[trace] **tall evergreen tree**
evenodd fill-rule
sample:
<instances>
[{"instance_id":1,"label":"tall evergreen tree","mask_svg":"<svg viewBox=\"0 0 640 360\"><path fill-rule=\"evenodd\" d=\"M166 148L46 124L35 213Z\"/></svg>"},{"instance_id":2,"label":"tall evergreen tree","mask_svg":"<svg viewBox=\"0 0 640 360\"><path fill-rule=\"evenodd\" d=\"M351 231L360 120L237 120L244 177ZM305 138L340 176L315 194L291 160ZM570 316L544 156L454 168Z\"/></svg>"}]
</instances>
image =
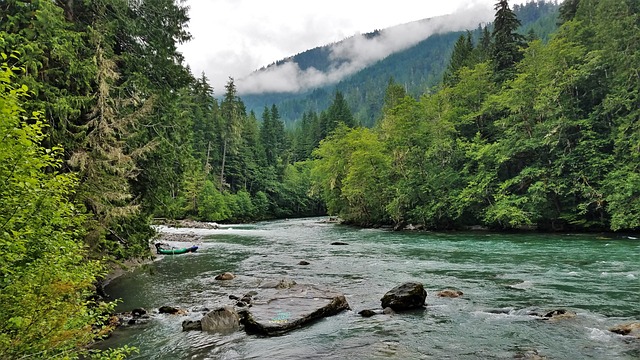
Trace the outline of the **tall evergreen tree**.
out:
<instances>
[{"instance_id":1,"label":"tall evergreen tree","mask_svg":"<svg viewBox=\"0 0 640 360\"><path fill-rule=\"evenodd\" d=\"M327 110L327 119L326 134L330 133L337 128L340 122L349 127L355 127L355 120L352 113L342 92L336 90L335 96L333 101Z\"/></svg>"},{"instance_id":2,"label":"tall evergreen tree","mask_svg":"<svg viewBox=\"0 0 640 360\"><path fill-rule=\"evenodd\" d=\"M477 45L475 49L475 57L477 62L480 63L488 60L491 58L492 44L492 36L488 26L484 26L482 29L482 32Z\"/></svg>"},{"instance_id":3,"label":"tall evergreen tree","mask_svg":"<svg viewBox=\"0 0 640 360\"><path fill-rule=\"evenodd\" d=\"M225 87L225 94L220 106L220 118L221 124L220 128L221 144L221 159L219 185L221 190L225 188L225 167L228 156L236 151L241 138L240 135L242 120L244 113L244 107L239 98L236 89L233 78L230 77Z\"/></svg>"},{"instance_id":4,"label":"tall evergreen tree","mask_svg":"<svg viewBox=\"0 0 640 360\"><path fill-rule=\"evenodd\" d=\"M565 0L561 5L559 11L559 23L560 25L566 22L573 20L576 14L580 1L581 0Z\"/></svg>"},{"instance_id":5,"label":"tall evergreen tree","mask_svg":"<svg viewBox=\"0 0 640 360\"><path fill-rule=\"evenodd\" d=\"M516 32L518 28L521 24L516 15L510 8L507 0L500 0L495 6L496 13L493 25L494 25L492 36L493 40L492 56L491 58L496 80L502 82L513 77L515 72L515 64L519 62L522 58L522 53L520 49L523 43L523 36Z\"/></svg>"},{"instance_id":6,"label":"tall evergreen tree","mask_svg":"<svg viewBox=\"0 0 640 360\"><path fill-rule=\"evenodd\" d=\"M390 77L385 93L383 109L383 113L386 114L393 110L397 106L398 106L407 94L405 89L402 85L395 83L394 79Z\"/></svg>"},{"instance_id":7,"label":"tall evergreen tree","mask_svg":"<svg viewBox=\"0 0 640 360\"><path fill-rule=\"evenodd\" d=\"M457 81L457 72L463 67L472 65L473 61L472 55L474 50L471 33L467 30L466 34L460 35L454 46L453 52L451 56L450 61L444 76L444 83L448 85L454 85Z\"/></svg>"}]
</instances>

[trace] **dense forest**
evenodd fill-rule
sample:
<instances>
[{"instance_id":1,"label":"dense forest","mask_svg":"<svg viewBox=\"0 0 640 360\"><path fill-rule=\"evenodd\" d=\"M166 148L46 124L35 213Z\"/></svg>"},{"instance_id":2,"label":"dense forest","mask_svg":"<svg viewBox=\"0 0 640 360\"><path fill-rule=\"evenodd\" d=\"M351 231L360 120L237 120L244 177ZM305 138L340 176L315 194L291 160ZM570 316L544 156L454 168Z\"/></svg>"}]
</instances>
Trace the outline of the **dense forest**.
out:
<instances>
[{"instance_id":1,"label":"dense forest","mask_svg":"<svg viewBox=\"0 0 640 360\"><path fill-rule=\"evenodd\" d=\"M388 86L383 120L373 129L339 127L315 152L317 161L312 173L316 190L322 194L330 212L350 222L363 225L392 224L400 227L405 223L432 229L452 229L480 225L495 229L586 230L638 230L640 226L639 128L640 102L639 5L637 1L564 1L560 10L561 27L546 44L533 36L526 38L516 32L520 22L505 1L499 1L492 31L474 45L471 38L462 36L456 44L443 83L437 91L417 98L404 95L404 88L395 83Z\"/></svg>"},{"instance_id":2,"label":"dense forest","mask_svg":"<svg viewBox=\"0 0 640 360\"><path fill-rule=\"evenodd\" d=\"M240 222L282 217L334 214L351 223L368 226L413 224L432 229L462 229L476 224L496 229L538 228L544 230L640 230L640 132L638 121L640 110L640 6L633 0L567 0L561 5L558 30L550 36L532 27L523 34L520 21L505 0L497 2L495 21L489 26L458 36L437 86L417 96L407 92L407 87L387 77L379 89L385 97L378 105L382 114L371 128L360 127L359 115L351 110L346 93L334 91L325 109L304 112L294 128L286 129L277 105L267 106L259 111L247 110L231 77L218 100L204 75L193 76L176 46L189 39L187 9L182 2L171 0L28 1L6 0L0 6L0 247L0 358L122 358L130 349L95 354L86 345L109 332L107 317L113 306L95 297L95 286L112 261L148 255L152 218Z\"/></svg>"}]
</instances>

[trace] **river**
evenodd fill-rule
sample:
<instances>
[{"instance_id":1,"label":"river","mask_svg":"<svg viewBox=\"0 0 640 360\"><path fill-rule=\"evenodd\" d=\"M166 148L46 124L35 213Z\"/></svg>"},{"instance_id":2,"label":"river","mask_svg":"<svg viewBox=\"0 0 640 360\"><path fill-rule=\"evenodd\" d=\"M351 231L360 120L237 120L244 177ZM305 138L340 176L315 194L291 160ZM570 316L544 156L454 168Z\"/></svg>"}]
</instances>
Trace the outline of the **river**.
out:
<instances>
[{"instance_id":1,"label":"river","mask_svg":"<svg viewBox=\"0 0 640 360\"><path fill-rule=\"evenodd\" d=\"M167 305L190 309L227 303L229 294L239 295L256 284L256 279L289 277L297 282L324 285L344 293L353 311L348 311L278 337L262 337L239 332L229 335L181 331L181 322L186 319L198 319L202 315L193 311L187 316L157 315L145 324L120 328L101 347L128 345L141 349L131 359L506 359L535 354L548 359L640 359L640 341L609 332L608 327L631 321L640 321L640 241L632 237L576 234L502 234L479 232L395 232L377 229L362 229L322 222L315 218L267 222L250 225L234 225L215 230L164 228L164 231L206 235L197 253L165 257L114 280L106 288L107 293L122 300L118 307L120 311L141 307L152 309ZM383 293L406 281L422 282L428 293L426 310L364 318L356 313L363 309L379 308ZM546 322L528 314L566 308L578 314L575 318ZM463 297L453 299L436 297L437 291L448 288L464 291ZM237 274L237 278L227 282L213 280L216 275L227 271ZM344 246L329 245L337 241L349 243ZM310 262L308 266L297 265L302 259Z\"/></svg>"}]
</instances>

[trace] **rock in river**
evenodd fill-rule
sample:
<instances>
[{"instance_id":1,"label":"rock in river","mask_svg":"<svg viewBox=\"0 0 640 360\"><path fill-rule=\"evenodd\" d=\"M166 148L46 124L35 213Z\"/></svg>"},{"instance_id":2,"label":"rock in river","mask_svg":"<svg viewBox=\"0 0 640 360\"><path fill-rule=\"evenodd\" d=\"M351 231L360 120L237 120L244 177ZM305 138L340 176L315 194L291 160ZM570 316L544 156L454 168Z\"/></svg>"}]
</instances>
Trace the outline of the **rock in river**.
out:
<instances>
[{"instance_id":1,"label":"rock in river","mask_svg":"<svg viewBox=\"0 0 640 360\"><path fill-rule=\"evenodd\" d=\"M632 323L622 324L618 325L611 328L609 330L616 333L627 336L632 336L637 338L640 339L640 322L630 322Z\"/></svg>"},{"instance_id":2,"label":"rock in river","mask_svg":"<svg viewBox=\"0 0 640 360\"><path fill-rule=\"evenodd\" d=\"M182 309L171 306L161 306L158 310L159 313L162 314L180 315L184 315L188 312L184 309Z\"/></svg>"},{"instance_id":3,"label":"rock in river","mask_svg":"<svg viewBox=\"0 0 640 360\"><path fill-rule=\"evenodd\" d=\"M463 292L458 290L446 289L437 293L437 295L438 297L455 298L459 297L463 295Z\"/></svg>"},{"instance_id":4,"label":"rock in river","mask_svg":"<svg viewBox=\"0 0 640 360\"><path fill-rule=\"evenodd\" d=\"M397 286L386 293L381 300L382 308L386 308L388 307L396 311L400 311L420 308L424 307L425 301L428 294L421 283L408 282L401 285Z\"/></svg>"},{"instance_id":5,"label":"rock in river","mask_svg":"<svg viewBox=\"0 0 640 360\"><path fill-rule=\"evenodd\" d=\"M233 274L229 272L225 272L225 273L220 274L215 277L215 280L224 280L224 281L228 280L232 280L235 278L234 274Z\"/></svg>"},{"instance_id":6,"label":"rock in river","mask_svg":"<svg viewBox=\"0 0 640 360\"><path fill-rule=\"evenodd\" d=\"M250 310L241 313L243 323L247 332L272 336L281 334L303 326L321 318L331 316L350 308L344 296L336 292L311 285L296 284L287 288L272 288L260 293L260 301L254 301L253 306Z\"/></svg>"},{"instance_id":7,"label":"rock in river","mask_svg":"<svg viewBox=\"0 0 640 360\"><path fill-rule=\"evenodd\" d=\"M229 333L239 329L240 322L240 318L237 312L231 306L225 306L214 310L204 315L204 316L201 320L201 327L203 331L208 331L220 333Z\"/></svg>"},{"instance_id":8,"label":"rock in river","mask_svg":"<svg viewBox=\"0 0 640 360\"><path fill-rule=\"evenodd\" d=\"M203 329L202 328L201 320L194 321L190 320L186 320L182 322L182 327L183 331L191 331L195 330L199 331Z\"/></svg>"}]
</instances>

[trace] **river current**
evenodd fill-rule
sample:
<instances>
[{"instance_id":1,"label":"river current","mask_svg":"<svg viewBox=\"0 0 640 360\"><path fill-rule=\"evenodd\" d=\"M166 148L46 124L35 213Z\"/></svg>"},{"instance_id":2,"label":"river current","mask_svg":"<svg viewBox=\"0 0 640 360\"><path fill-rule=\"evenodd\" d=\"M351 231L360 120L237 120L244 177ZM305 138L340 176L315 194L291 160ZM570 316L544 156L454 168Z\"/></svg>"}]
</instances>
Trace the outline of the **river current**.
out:
<instances>
[{"instance_id":1,"label":"river current","mask_svg":"<svg viewBox=\"0 0 640 360\"><path fill-rule=\"evenodd\" d=\"M241 331L228 335L194 331L181 332L181 322L186 319L199 319L202 314L192 310L187 316L156 315L148 323L120 328L100 347L135 346L141 351L131 359L511 359L521 357L555 359L640 359L640 340L612 333L607 329L615 325L640 320L640 241L631 236L568 234L502 234L479 232L395 232L377 229L362 229L323 222L317 218L267 222L249 225L229 225L217 230L161 228L164 232L191 233L205 236L196 253L163 257L111 282L105 289L110 296L122 299L118 306L119 312L141 307L152 309L167 305L193 310L231 303L228 294L240 295L254 287L259 279L291 278L297 282L322 285L344 293L352 309L278 337L248 335ZM364 318L356 313L361 310L379 308L382 295L395 286L407 281L422 282L428 293L426 310ZM529 314L564 309L577 313L574 318L545 322ZM454 299L437 297L436 292L444 289L459 289L465 295ZM214 280L215 275L229 271L238 277L227 282ZM297 265L302 259L310 262L308 266ZM330 245L336 241L348 243L342 246Z\"/></svg>"}]
</instances>

